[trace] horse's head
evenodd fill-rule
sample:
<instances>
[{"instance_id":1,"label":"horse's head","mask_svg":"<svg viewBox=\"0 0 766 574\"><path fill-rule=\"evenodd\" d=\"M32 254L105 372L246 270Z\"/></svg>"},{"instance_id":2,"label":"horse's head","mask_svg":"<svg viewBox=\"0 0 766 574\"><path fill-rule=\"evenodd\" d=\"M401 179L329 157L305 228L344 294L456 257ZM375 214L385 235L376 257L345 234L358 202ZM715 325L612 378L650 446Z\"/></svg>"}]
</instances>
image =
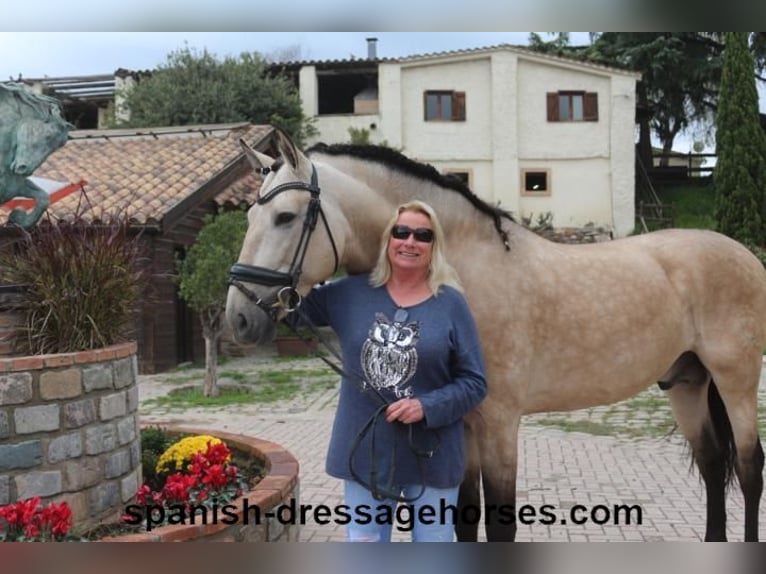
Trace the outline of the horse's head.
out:
<instances>
[{"instance_id":1,"label":"horse's head","mask_svg":"<svg viewBox=\"0 0 766 574\"><path fill-rule=\"evenodd\" d=\"M18 125L16 132L16 149L10 164L10 169L12 174L26 177L31 175L45 160L50 154L65 144L68 137L68 124L59 116L52 116L47 121L35 118L23 118Z\"/></svg>"},{"instance_id":2,"label":"horse's head","mask_svg":"<svg viewBox=\"0 0 766 574\"><path fill-rule=\"evenodd\" d=\"M341 216L335 207L329 210L325 194L320 192L321 184L314 165L283 132L277 131L277 144L280 157L276 160L241 143L249 162L255 170L265 176L256 202L248 212L248 229L238 261L232 269L226 307L226 317L236 339L241 342L264 342L272 339L275 331L275 322L283 316L296 301L298 294L305 295L313 285L326 279L338 268L343 246L343 238L338 229Z\"/></svg>"},{"instance_id":3,"label":"horse's head","mask_svg":"<svg viewBox=\"0 0 766 574\"><path fill-rule=\"evenodd\" d=\"M51 97L30 92L23 86L15 84L0 85L0 123L4 128L0 134L0 169L6 170L4 175L28 177L40 166L51 153L66 143L69 129L73 127L63 118L59 102Z\"/></svg>"}]
</instances>

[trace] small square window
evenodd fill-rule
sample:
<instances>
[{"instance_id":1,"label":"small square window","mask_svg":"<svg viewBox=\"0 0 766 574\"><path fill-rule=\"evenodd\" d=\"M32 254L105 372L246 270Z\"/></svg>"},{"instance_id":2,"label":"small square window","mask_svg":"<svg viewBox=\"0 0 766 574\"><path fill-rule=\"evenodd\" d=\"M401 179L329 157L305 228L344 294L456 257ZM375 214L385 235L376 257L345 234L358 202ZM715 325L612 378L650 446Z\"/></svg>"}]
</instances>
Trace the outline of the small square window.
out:
<instances>
[{"instance_id":1,"label":"small square window","mask_svg":"<svg viewBox=\"0 0 766 574\"><path fill-rule=\"evenodd\" d=\"M451 177L456 179L465 185L465 186L470 188L471 182L471 175L469 171L455 170L447 170L444 173L446 177Z\"/></svg>"},{"instance_id":2,"label":"small square window","mask_svg":"<svg viewBox=\"0 0 766 574\"><path fill-rule=\"evenodd\" d=\"M546 169L523 169L521 175L521 194L524 196L547 196L551 194L550 185L550 170Z\"/></svg>"}]
</instances>

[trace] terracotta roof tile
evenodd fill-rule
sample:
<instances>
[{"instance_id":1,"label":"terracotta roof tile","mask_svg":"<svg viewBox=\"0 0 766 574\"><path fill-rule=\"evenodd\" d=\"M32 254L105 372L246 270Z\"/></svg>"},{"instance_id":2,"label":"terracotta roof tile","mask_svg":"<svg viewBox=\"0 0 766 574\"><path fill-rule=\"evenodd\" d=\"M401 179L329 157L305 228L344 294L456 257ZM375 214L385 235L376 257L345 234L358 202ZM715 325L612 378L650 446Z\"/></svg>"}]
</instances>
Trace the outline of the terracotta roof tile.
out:
<instances>
[{"instance_id":1,"label":"terracotta roof tile","mask_svg":"<svg viewBox=\"0 0 766 574\"><path fill-rule=\"evenodd\" d=\"M56 218L71 218L84 195L92 208L82 215L92 220L104 214L123 209L138 224L158 222L177 204L192 195L240 155L239 138L243 138L252 145L256 145L272 133L272 126L244 124L125 130L95 130L70 132L70 141L50 156L34 175L60 181L71 182L85 181L84 192L76 192L50 205L49 210ZM215 199L219 205L234 205L243 201L251 203L260 185L260 179L250 173L224 190Z\"/></svg>"}]
</instances>

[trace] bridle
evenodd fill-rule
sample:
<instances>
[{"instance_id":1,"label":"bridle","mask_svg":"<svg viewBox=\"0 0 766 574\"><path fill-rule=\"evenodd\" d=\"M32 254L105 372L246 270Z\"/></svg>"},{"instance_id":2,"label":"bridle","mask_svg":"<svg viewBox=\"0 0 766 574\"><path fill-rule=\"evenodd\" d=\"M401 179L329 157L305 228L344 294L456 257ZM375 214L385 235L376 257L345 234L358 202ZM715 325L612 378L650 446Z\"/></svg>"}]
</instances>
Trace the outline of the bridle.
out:
<instances>
[{"instance_id":1,"label":"bridle","mask_svg":"<svg viewBox=\"0 0 766 574\"><path fill-rule=\"evenodd\" d=\"M248 299L264 311L276 322L279 309L291 312L300 304L301 298L296 288L303 270L303 265L311 236L316 228L317 220L321 217L332 247L335 262L334 273L339 269L339 258L336 244L324 212L321 206L320 191L316 169L312 162L311 183L299 181L289 182L278 185L256 200L256 205L263 205L269 202L282 192L290 190L305 191L311 195L298 244L288 271L284 272L258 266L236 263L230 268L228 284L237 288ZM269 302L265 301L246 286L247 283L270 287L281 287L274 301ZM261 168L260 173L264 176L269 172L269 168Z\"/></svg>"}]
</instances>

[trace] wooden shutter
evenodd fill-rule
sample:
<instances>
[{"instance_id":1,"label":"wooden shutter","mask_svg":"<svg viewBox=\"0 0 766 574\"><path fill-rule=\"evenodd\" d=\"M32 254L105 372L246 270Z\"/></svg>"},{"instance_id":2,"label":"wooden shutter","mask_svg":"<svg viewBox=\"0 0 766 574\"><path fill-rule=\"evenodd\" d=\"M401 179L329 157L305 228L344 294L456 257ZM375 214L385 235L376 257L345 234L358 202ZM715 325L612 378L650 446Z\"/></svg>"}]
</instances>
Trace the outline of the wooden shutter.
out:
<instances>
[{"instance_id":1,"label":"wooden shutter","mask_svg":"<svg viewBox=\"0 0 766 574\"><path fill-rule=\"evenodd\" d=\"M551 122L555 122L560 121L559 106L559 94L556 92L548 92L547 95L547 121Z\"/></svg>"},{"instance_id":2,"label":"wooden shutter","mask_svg":"<svg viewBox=\"0 0 766 574\"><path fill-rule=\"evenodd\" d=\"M598 121L598 93L588 92L584 94L584 121Z\"/></svg>"},{"instance_id":3,"label":"wooden shutter","mask_svg":"<svg viewBox=\"0 0 766 574\"><path fill-rule=\"evenodd\" d=\"M466 117L465 92L452 92L452 121L465 121Z\"/></svg>"}]
</instances>

